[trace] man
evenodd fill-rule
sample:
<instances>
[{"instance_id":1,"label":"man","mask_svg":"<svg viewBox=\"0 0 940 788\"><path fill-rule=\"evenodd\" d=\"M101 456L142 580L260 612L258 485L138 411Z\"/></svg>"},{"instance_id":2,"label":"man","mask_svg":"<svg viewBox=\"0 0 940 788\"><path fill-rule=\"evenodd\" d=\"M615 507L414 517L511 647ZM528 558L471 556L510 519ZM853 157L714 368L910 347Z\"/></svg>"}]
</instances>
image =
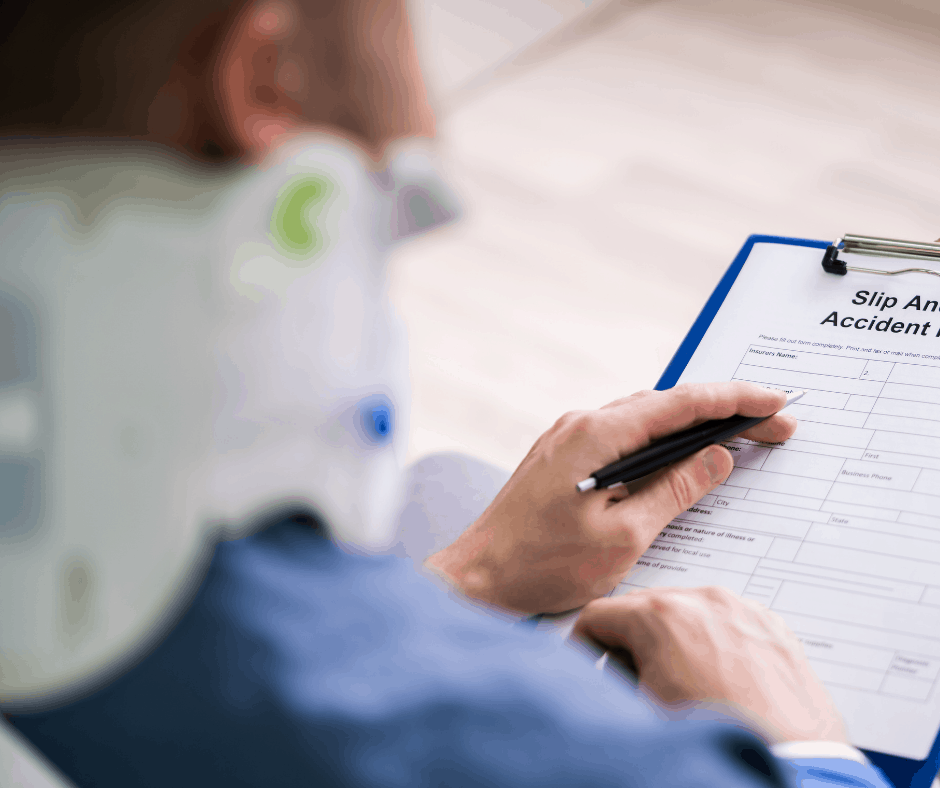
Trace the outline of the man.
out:
<instances>
[{"instance_id":1,"label":"man","mask_svg":"<svg viewBox=\"0 0 940 788\"><path fill-rule=\"evenodd\" d=\"M745 384L716 384L634 395L594 412L566 415L540 439L491 506L454 544L429 559L428 567L468 599L524 614L563 611L588 603L576 629L583 640L633 655L641 692L596 670L584 654L461 603L399 562L356 554L387 535L405 412L404 375L384 301L381 224L393 223L395 172L371 169L391 140L431 130L402 5L394 2L229 4L143 2L90 6L28 5L5 41L4 65L29 75L6 85L1 287L7 331L0 405L5 416L0 470L15 503L4 522L3 699L16 727L80 785L478 785L809 785L830 779L874 787L884 780L847 742L842 721L793 636L772 613L720 590L656 590L601 601L668 521L728 476L732 458L721 446L703 450L632 491L575 493L574 481L659 437L712 417L773 414L784 395ZM207 564L178 548L209 523L228 533ZM301 122L342 133L366 153L319 138L291 137ZM779 414L748 434L764 440L786 440L796 424ZM262 165L246 171L221 162L252 154ZM714 718L711 722L662 721L681 712Z\"/></svg>"}]
</instances>

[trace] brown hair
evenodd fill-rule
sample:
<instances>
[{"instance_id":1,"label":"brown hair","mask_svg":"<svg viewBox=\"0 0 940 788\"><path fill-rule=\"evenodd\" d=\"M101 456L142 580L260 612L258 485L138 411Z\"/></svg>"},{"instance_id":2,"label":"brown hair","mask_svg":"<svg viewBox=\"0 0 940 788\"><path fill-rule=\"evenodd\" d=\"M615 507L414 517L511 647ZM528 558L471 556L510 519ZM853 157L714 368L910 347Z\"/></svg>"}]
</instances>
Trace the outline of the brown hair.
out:
<instances>
[{"instance_id":1,"label":"brown hair","mask_svg":"<svg viewBox=\"0 0 940 788\"><path fill-rule=\"evenodd\" d=\"M130 135L146 133L146 128L139 128L147 110L138 105L149 100L166 80L183 42L200 20L214 14L220 17L233 0L90 0L86 2L59 0L14 3L4 0L0 13L0 23L6 30L0 46L0 72L8 76L0 84L0 120L3 128L43 133L88 130L121 130Z\"/></svg>"}]
</instances>

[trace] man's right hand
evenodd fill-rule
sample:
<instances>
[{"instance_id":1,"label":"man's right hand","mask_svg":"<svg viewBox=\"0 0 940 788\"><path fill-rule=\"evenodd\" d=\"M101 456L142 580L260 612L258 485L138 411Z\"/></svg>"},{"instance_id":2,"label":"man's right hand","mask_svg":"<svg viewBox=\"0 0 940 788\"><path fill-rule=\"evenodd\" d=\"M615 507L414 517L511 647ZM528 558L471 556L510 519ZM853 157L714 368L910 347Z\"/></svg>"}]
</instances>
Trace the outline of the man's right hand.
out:
<instances>
[{"instance_id":1,"label":"man's right hand","mask_svg":"<svg viewBox=\"0 0 940 788\"><path fill-rule=\"evenodd\" d=\"M759 728L771 742L825 740L849 743L843 722L828 692L807 661L801 643L776 613L753 601L744 600L724 588L711 587L692 589L667 588L645 589L614 598L599 599L586 606L575 627L574 636L594 641L609 649L631 652L641 684L668 706L713 704Z\"/></svg>"},{"instance_id":2,"label":"man's right hand","mask_svg":"<svg viewBox=\"0 0 940 788\"><path fill-rule=\"evenodd\" d=\"M581 494L575 485L606 464L630 455L669 435L712 419L723 419L735 414L770 417L742 436L764 442L786 441L797 428L793 415L777 412L785 406L786 393L739 381L719 383L682 384L664 392L640 392L596 410L566 414L540 438L486 511L451 545L427 559L427 564L468 596L507 609L531 614L565 612L611 592L671 520L728 478L734 467L730 451L715 444L627 487L597 489Z\"/></svg>"}]
</instances>

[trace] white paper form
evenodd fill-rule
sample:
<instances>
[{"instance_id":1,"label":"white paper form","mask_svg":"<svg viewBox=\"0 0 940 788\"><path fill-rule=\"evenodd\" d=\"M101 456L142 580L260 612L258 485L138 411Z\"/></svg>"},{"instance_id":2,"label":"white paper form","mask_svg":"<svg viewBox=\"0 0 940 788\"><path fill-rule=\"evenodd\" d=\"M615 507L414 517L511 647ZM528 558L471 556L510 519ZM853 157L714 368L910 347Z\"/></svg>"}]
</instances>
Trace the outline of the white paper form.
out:
<instances>
[{"instance_id":1,"label":"white paper form","mask_svg":"<svg viewBox=\"0 0 940 788\"><path fill-rule=\"evenodd\" d=\"M780 613L801 639L815 669L832 692L856 746L918 760L925 759L940 727L940 362L940 280L922 274L890 278L851 272L842 278L822 271L821 250L758 243L679 381L745 380L784 389L805 388L808 394L788 410L801 420L795 436L784 444L761 444L738 438L728 444L736 465L728 481L668 525L618 589L619 594L640 586L723 585ZM899 261L865 258L864 266L897 269Z\"/></svg>"}]
</instances>

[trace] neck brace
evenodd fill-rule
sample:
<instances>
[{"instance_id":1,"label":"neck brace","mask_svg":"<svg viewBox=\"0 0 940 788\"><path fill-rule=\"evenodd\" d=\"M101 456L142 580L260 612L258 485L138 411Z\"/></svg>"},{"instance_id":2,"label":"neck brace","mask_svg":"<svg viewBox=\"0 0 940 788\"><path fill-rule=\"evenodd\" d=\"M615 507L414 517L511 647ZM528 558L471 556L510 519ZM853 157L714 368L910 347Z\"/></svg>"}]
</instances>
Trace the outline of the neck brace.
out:
<instances>
[{"instance_id":1,"label":"neck brace","mask_svg":"<svg viewBox=\"0 0 940 788\"><path fill-rule=\"evenodd\" d=\"M229 536L244 534L262 513L299 505L318 513L338 541L354 548L375 549L390 538L407 435L408 390L404 335L388 309L384 265L389 243L450 218L431 171L412 155L382 174L369 174L353 151L319 137L296 139L258 168L198 168L162 148L136 144L70 142L8 145L0 150L0 588L0 700L6 710L42 708L90 691L141 656L170 626L199 581L207 546L221 528Z\"/></svg>"}]
</instances>

